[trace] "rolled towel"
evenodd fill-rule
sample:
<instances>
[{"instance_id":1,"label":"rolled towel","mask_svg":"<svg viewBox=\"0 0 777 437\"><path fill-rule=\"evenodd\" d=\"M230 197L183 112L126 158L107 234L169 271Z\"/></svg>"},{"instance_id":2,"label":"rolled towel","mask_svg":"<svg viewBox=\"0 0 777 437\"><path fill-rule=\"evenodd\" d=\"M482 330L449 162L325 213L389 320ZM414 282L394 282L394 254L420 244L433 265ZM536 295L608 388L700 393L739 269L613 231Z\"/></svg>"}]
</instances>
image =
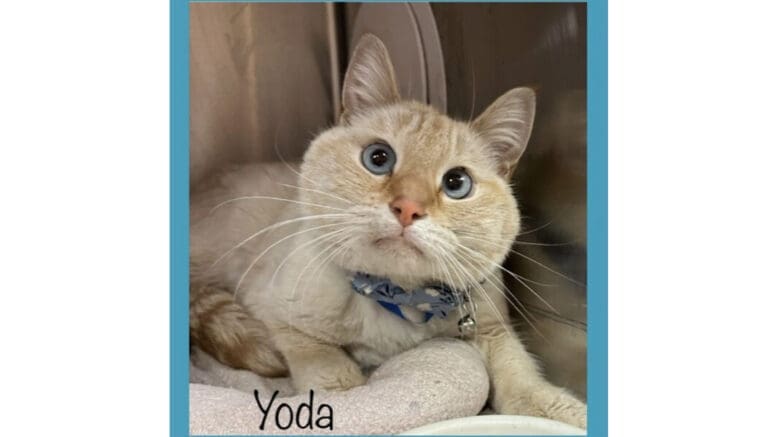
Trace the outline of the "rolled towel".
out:
<instances>
[{"instance_id":1,"label":"rolled towel","mask_svg":"<svg viewBox=\"0 0 777 437\"><path fill-rule=\"evenodd\" d=\"M250 372L227 373L210 364L207 370L192 366L190 390L190 433L203 435L240 434L394 434L427 424L454 418L476 415L481 411L487 399L489 387L488 376L479 352L469 344L455 339L433 339L390 359L371 374L366 385L340 392L314 392L312 409L312 428L297 426L297 420L292 420L288 429L284 429L301 404L310 404L310 393L288 396L291 391L288 379L262 378ZM320 406L325 404L331 407L332 429L316 427L316 420L321 419L320 424L326 427L328 411L324 408L323 415L317 415ZM300 422L303 426L307 424L308 409L303 407ZM258 406L253 390L257 390L258 397L266 414ZM206 385L201 383L225 385L231 388ZM271 398L277 389L278 393L269 408ZM264 429L259 428L265 415ZM276 423L277 412L280 423Z\"/></svg>"}]
</instances>

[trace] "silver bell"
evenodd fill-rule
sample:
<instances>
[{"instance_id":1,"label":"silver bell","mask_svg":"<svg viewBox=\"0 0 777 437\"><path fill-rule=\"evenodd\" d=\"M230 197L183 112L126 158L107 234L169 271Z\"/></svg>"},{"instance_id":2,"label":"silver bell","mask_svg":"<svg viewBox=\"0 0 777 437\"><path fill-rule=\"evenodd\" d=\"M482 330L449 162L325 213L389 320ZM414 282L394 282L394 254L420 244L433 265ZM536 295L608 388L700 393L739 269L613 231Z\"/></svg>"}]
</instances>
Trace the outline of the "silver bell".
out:
<instances>
[{"instance_id":1,"label":"silver bell","mask_svg":"<svg viewBox=\"0 0 777 437\"><path fill-rule=\"evenodd\" d=\"M476 327L476 323L474 319L468 314L461 318L458 322L458 329L461 335L465 337L469 337L475 334Z\"/></svg>"}]
</instances>

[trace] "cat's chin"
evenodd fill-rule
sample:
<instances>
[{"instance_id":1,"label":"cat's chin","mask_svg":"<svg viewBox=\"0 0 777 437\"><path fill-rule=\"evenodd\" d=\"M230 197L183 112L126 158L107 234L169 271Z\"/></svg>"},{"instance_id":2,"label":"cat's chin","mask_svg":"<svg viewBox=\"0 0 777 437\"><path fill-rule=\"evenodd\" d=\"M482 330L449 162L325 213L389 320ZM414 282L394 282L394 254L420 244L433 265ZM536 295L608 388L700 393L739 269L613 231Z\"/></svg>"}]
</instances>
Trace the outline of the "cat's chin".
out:
<instances>
[{"instance_id":1,"label":"cat's chin","mask_svg":"<svg viewBox=\"0 0 777 437\"><path fill-rule=\"evenodd\" d=\"M352 250L338 261L339 266L350 271L359 271L377 276L390 277L394 279L401 277L407 278L426 277L430 268L429 260L421 250L400 236L391 236L363 241L355 247L351 246Z\"/></svg>"},{"instance_id":2,"label":"cat's chin","mask_svg":"<svg viewBox=\"0 0 777 437\"><path fill-rule=\"evenodd\" d=\"M389 237L385 237L374 240L373 245L380 250L387 252L388 255L400 257L404 257L410 255L418 257L424 257L424 252L420 249L411 241L406 238L399 236L393 236Z\"/></svg>"}]
</instances>

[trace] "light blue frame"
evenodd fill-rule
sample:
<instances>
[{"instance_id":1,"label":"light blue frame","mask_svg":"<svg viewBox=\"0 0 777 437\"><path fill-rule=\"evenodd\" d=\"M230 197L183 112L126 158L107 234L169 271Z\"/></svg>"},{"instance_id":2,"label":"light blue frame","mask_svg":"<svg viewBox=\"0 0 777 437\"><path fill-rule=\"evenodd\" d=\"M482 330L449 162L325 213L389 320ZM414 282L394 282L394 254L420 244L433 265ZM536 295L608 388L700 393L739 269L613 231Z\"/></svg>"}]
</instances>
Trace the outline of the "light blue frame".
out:
<instances>
[{"instance_id":1,"label":"light blue frame","mask_svg":"<svg viewBox=\"0 0 777 437\"><path fill-rule=\"evenodd\" d=\"M608 305L607 293L608 243L608 133L607 129L608 109L608 58L607 47L608 23L607 0L588 0L587 15L588 20L587 85L587 129L587 189L588 273L587 277L588 303L588 436L607 437L608 375L607 347ZM170 231L170 290L170 434L175 437L187 436L189 419L188 309L189 197L189 9L187 0L171 0L170 104L170 194L171 198ZM229 2L224 0L193 0L190 2Z\"/></svg>"}]
</instances>

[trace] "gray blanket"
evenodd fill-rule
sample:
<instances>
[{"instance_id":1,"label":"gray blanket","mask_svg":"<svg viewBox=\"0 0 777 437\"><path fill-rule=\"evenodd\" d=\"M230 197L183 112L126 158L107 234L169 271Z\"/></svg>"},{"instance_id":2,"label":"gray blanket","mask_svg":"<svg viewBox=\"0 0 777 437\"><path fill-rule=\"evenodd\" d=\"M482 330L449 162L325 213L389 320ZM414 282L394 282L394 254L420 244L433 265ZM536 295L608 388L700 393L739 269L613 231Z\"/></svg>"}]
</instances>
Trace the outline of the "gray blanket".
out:
<instances>
[{"instance_id":1,"label":"gray blanket","mask_svg":"<svg viewBox=\"0 0 777 437\"><path fill-rule=\"evenodd\" d=\"M479 353L471 345L455 339L433 339L389 360L371 374L366 385L341 392L315 392L312 407L312 429L307 427L308 409L303 408L299 417L302 428L293 421L288 429L284 429L301 404L310 404L310 393L295 395L287 378L262 378L250 372L230 369L198 350L192 357L190 368L190 434L394 434L427 424L453 418L477 415L484 407L489 389L488 376ZM331 406L332 430L315 427L317 417L322 425L326 427L328 411L324 408L321 415L316 414L324 403ZM258 390L258 396L266 415L263 429L259 429L265 414L259 409L253 391ZM275 391L279 391L269 409L268 405Z\"/></svg>"}]
</instances>

